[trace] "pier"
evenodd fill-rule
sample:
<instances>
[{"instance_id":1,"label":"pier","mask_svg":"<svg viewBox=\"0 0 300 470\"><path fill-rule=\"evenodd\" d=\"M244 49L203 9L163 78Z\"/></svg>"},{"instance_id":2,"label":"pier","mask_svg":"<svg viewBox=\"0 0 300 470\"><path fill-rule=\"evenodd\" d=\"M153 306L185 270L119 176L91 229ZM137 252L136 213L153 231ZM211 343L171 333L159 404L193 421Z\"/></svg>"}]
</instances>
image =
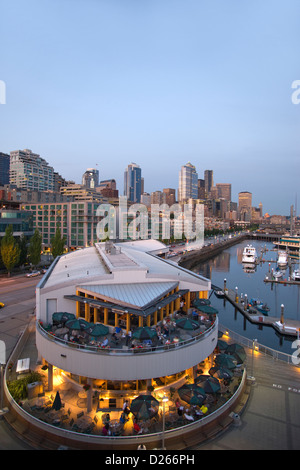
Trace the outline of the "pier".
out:
<instances>
[{"instance_id":1,"label":"pier","mask_svg":"<svg viewBox=\"0 0 300 470\"><path fill-rule=\"evenodd\" d=\"M284 319L284 313L282 309L281 318L265 315L251 305L248 304L248 299L246 295L244 299L242 299L238 296L234 290L227 289L225 285L223 291L225 300L227 300L241 313L252 323L262 326L270 326L274 328L277 332L283 335L292 336L298 339L300 330L300 321L296 320ZM221 289L214 286L214 290L221 290Z\"/></svg>"}]
</instances>

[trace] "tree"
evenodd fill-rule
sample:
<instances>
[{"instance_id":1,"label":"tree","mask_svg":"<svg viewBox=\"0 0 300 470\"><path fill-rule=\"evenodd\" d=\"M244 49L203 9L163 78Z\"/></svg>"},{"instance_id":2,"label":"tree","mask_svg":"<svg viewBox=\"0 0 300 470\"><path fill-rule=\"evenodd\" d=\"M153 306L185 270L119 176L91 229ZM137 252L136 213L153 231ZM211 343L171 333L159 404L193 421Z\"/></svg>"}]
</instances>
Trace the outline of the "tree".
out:
<instances>
[{"instance_id":1,"label":"tree","mask_svg":"<svg viewBox=\"0 0 300 470\"><path fill-rule=\"evenodd\" d=\"M13 229L11 224L5 229L5 234L1 241L1 255L3 263L6 268L8 272L8 278L14 266L18 263L20 255L20 248L13 236Z\"/></svg>"},{"instance_id":2,"label":"tree","mask_svg":"<svg viewBox=\"0 0 300 470\"><path fill-rule=\"evenodd\" d=\"M52 254L54 259L58 256L62 255L64 251L64 247L66 242L66 238L61 236L61 231L59 226L58 226L54 237L51 240Z\"/></svg>"},{"instance_id":3,"label":"tree","mask_svg":"<svg viewBox=\"0 0 300 470\"><path fill-rule=\"evenodd\" d=\"M42 239L42 238L38 230L39 229L36 229L33 236L31 237L29 245L28 254L31 263L36 267L39 263L41 259Z\"/></svg>"},{"instance_id":4,"label":"tree","mask_svg":"<svg viewBox=\"0 0 300 470\"><path fill-rule=\"evenodd\" d=\"M27 253L28 251L27 246L27 242L26 238L23 233L20 238L17 240L20 248L20 252L19 265L21 266L25 264L27 260Z\"/></svg>"}]
</instances>

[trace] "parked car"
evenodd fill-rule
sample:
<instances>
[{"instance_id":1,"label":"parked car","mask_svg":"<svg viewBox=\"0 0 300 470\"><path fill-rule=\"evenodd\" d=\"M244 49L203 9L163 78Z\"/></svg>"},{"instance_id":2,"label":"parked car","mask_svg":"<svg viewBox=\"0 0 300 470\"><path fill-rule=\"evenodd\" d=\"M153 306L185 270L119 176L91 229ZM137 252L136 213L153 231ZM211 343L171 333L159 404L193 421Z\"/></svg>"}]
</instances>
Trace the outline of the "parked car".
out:
<instances>
[{"instance_id":1,"label":"parked car","mask_svg":"<svg viewBox=\"0 0 300 470\"><path fill-rule=\"evenodd\" d=\"M42 273L39 271L33 271L31 272L26 274L26 277L34 277L39 275Z\"/></svg>"},{"instance_id":2,"label":"parked car","mask_svg":"<svg viewBox=\"0 0 300 470\"><path fill-rule=\"evenodd\" d=\"M0 302L0 308L2 308L6 305L4 303Z\"/></svg>"}]
</instances>

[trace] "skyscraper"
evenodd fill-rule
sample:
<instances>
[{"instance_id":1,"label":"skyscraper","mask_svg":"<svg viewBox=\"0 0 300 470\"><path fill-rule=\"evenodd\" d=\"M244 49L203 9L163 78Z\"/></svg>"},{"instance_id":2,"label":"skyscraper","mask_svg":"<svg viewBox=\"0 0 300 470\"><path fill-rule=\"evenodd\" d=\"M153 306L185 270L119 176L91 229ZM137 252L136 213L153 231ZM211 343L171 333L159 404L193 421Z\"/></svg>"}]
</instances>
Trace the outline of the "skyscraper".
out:
<instances>
[{"instance_id":1,"label":"skyscraper","mask_svg":"<svg viewBox=\"0 0 300 470\"><path fill-rule=\"evenodd\" d=\"M23 189L29 189L41 191L54 191L54 169L42 158L38 154L34 154L30 149L26 149L24 150L19 150L10 152L10 184Z\"/></svg>"},{"instance_id":2,"label":"skyscraper","mask_svg":"<svg viewBox=\"0 0 300 470\"><path fill-rule=\"evenodd\" d=\"M186 201L191 198L194 199L198 199L198 175L195 166L188 162L186 165L182 166L179 175L178 201L178 202L182 202Z\"/></svg>"},{"instance_id":3,"label":"skyscraper","mask_svg":"<svg viewBox=\"0 0 300 470\"><path fill-rule=\"evenodd\" d=\"M88 188L93 189L99 186L99 170L91 168L88 168L83 175L82 180L82 185Z\"/></svg>"},{"instance_id":4,"label":"skyscraper","mask_svg":"<svg viewBox=\"0 0 300 470\"><path fill-rule=\"evenodd\" d=\"M240 216L240 220L248 221L251 219L252 203L252 193L245 191L239 193L238 206L238 211Z\"/></svg>"},{"instance_id":5,"label":"skyscraper","mask_svg":"<svg viewBox=\"0 0 300 470\"><path fill-rule=\"evenodd\" d=\"M206 196L208 196L210 192L212 187L213 187L213 170L205 170L204 174L205 186L205 190Z\"/></svg>"},{"instance_id":6,"label":"skyscraper","mask_svg":"<svg viewBox=\"0 0 300 470\"><path fill-rule=\"evenodd\" d=\"M0 186L7 184L9 184L9 179L10 159L10 155L0 152Z\"/></svg>"},{"instance_id":7,"label":"skyscraper","mask_svg":"<svg viewBox=\"0 0 300 470\"><path fill-rule=\"evenodd\" d=\"M216 186L218 192L218 196L219 198L223 198L227 201L231 201L231 184L221 183L217 183Z\"/></svg>"},{"instance_id":8,"label":"skyscraper","mask_svg":"<svg viewBox=\"0 0 300 470\"><path fill-rule=\"evenodd\" d=\"M141 168L136 163L131 163L126 167L124 174L124 196L126 196L128 200L135 203L140 202L142 191L142 183Z\"/></svg>"}]
</instances>

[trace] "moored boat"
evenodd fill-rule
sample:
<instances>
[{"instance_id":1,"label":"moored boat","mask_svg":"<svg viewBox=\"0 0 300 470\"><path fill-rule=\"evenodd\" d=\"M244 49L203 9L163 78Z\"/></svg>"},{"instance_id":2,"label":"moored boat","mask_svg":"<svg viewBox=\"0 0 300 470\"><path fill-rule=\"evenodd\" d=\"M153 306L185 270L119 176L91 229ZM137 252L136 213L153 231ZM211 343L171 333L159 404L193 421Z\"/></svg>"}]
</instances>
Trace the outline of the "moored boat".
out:
<instances>
[{"instance_id":1,"label":"moored boat","mask_svg":"<svg viewBox=\"0 0 300 470\"><path fill-rule=\"evenodd\" d=\"M292 278L292 280L296 281L300 281L300 269L295 269L297 270L294 270L291 276Z\"/></svg>"},{"instance_id":2,"label":"moored boat","mask_svg":"<svg viewBox=\"0 0 300 470\"><path fill-rule=\"evenodd\" d=\"M280 251L279 253L278 251L278 256L277 265L280 267L286 267L288 262L288 254L286 252L282 251Z\"/></svg>"},{"instance_id":3,"label":"moored boat","mask_svg":"<svg viewBox=\"0 0 300 470\"><path fill-rule=\"evenodd\" d=\"M224 292L221 290L217 290L219 291L214 291L215 296L218 298L223 298L224 296Z\"/></svg>"},{"instance_id":4,"label":"moored boat","mask_svg":"<svg viewBox=\"0 0 300 470\"><path fill-rule=\"evenodd\" d=\"M242 258L242 263L255 263L257 258L257 253L255 247L252 246L252 245L248 245L244 248Z\"/></svg>"}]
</instances>

